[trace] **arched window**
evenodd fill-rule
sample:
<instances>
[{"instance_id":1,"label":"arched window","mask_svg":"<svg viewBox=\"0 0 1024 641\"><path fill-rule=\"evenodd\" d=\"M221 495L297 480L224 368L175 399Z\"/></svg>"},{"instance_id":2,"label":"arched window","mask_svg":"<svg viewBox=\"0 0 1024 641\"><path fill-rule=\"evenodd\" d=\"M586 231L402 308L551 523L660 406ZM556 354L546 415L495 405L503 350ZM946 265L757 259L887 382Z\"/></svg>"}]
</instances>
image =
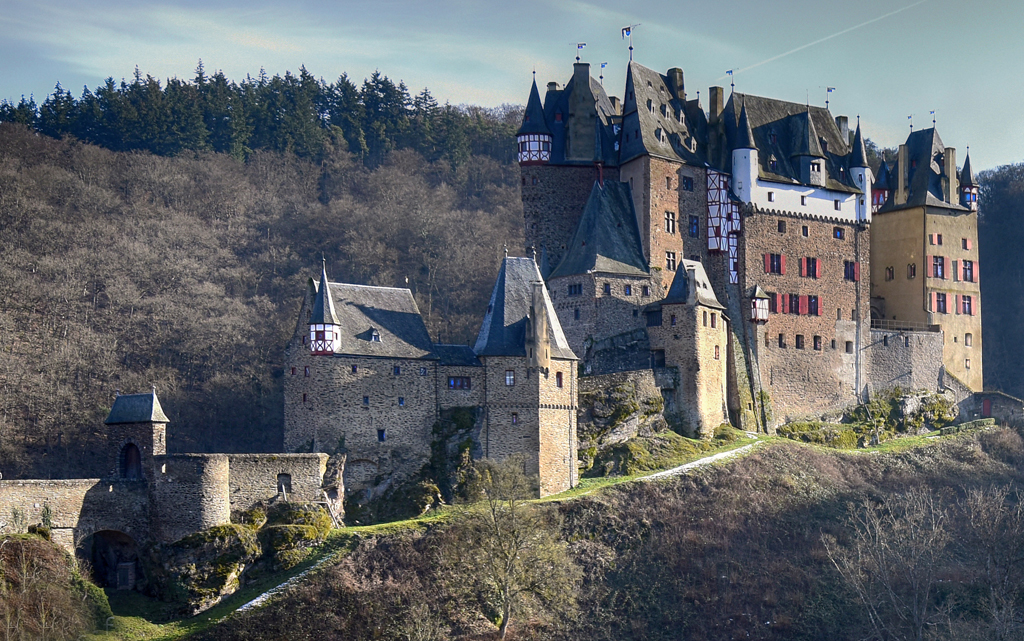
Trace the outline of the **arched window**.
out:
<instances>
[{"instance_id":1,"label":"arched window","mask_svg":"<svg viewBox=\"0 0 1024 641\"><path fill-rule=\"evenodd\" d=\"M133 443L128 443L123 447L121 457L121 477L131 480L137 480L142 478L142 473L141 454L139 448Z\"/></svg>"}]
</instances>

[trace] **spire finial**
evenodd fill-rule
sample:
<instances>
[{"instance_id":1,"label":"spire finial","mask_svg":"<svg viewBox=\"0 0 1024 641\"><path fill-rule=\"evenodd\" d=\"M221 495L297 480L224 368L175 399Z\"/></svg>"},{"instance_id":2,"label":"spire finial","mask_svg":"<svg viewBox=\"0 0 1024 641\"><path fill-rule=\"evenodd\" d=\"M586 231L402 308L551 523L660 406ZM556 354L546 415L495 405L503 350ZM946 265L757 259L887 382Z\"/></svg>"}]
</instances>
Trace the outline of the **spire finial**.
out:
<instances>
[{"instance_id":1,"label":"spire finial","mask_svg":"<svg viewBox=\"0 0 1024 641\"><path fill-rule=\"evenodd\" d=\"M632 32L636 27L641 26L639 22L635 24L631 24L621 29L621 34L623 39L629 38L629 60L632 61L633 57Z\"/></svg>"},{"instance_id":2,"label":"spire finial","mask_svg":"<svg viewBox=\"0 0 1024 641\"><path fill-rule=\"evenodd\" d=\"M911 115L908 115L909 124L911 133L913 133L913 114L909 114Z\"/></svg>"},{"instance_id":3,"label":"spire finial","mask_svg":"<svg viewBox=\"0 0 1024 641\"><path fill-rule=\"evenodd\" d=\"M932 117L933 128L935 127L936 123L936 111L931 109L930 114Z\"/></svg>"},{"instance_id":4,"label":"spire finial","mask_svg":"<svg viewBox=\"0 0 1024 641\"><path fill-rule=\"evenodd\" d=\"M531 256L535 263L536 261L537 255L536 248L535 246L531 246L530 251L531 249Z\"/></svg>"},{"instance_id":5,"label":"spire finial","mask_svg":"<svg viewBox=\"0 0 1024 641\"><path fill-rule=\"evenodd\" d=\"M504 252L504 257L507 258L508 256L508 246L506 241L503 246Z\"/></svg>"}]
</instances>

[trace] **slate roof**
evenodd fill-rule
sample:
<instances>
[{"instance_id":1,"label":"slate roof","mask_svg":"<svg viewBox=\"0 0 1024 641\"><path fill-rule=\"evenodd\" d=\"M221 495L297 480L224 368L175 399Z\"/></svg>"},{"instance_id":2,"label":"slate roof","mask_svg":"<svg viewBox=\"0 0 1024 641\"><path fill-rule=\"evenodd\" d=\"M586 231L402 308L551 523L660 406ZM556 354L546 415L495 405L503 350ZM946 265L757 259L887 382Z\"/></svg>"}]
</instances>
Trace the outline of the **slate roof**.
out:
<instances>
[{"instance_id":1,"label":"slate roof","mask_svg":"<svg viewBox=\"0 0 1024 641\"><path fill-rule=\"evenodd\" d=\"M960 176L960 187L973 187L977 185L970 161L969 152L965 158L964 164Z\"/></svg>"},{"instance_id":2,"label":"slate roof","mask_svg":"<svg viewBox=\"0 0 1024 641\"><path fill-rule=\"evenodd\" d=\"M859 119L854 137L853 148L849 162L851 168L864 168L869 167L867 160L867 154L861 131Z\"/></svg>"},{"instance_id":3,"label":"slate roof","mask_svg":"<svg viewBox=\"0 0 1024 641\"><path fill-rule=\"evenodd\" d=\"M454 344L433 344L433 353L438 357L442 366L458 366L481 367L482 363L478 359L472 348L468 345Z\"/></svg>"},{"instance_id":4,"label":"slate roof","mask_svg":"<svg viewBox=\"0 0 1024 641\"><path fill-rule=\"evenodd\" d=\"M335 325L339 324L330 290L330 288L325 286L328 282L325 265L325 262L322 269L320 282L315 299L309 322L311 324L330 324Z\"/></svg>"},{"instance_id":5,"label":"slate roof","mask_svg":"<svg viewBox=\"0 0 1024 641\"><path fill-rule=\"evenodd\" d=\"M528 318L533 296L533 282L543 282L538 266L532 258L504 257L474 349L477 356L526 356L526 338ZM577 360L563 333L546 288L542 288L548 323L550 354L552 358Z\"/></svg>"},{"instance_id":6,"label":"slate roof","mask_svg":"<svg viewBox=\"0 0 1024 641\"><path fill-rule=\"evenodd\" d=\"M705 165L705 151L702 142L706 140L707 124L706 117L698 102L685 100L685 93L681 96L674 94L668 77L635 62L630 62L627 72L626 95L623 104L622 130L620 137L619 164L624 163L636 157L646 154L701 166Z\"/></svg>"},{"instance_id":7,"label":"slate roof","mask_svg":"<svg viewBox=\"0 0 1024 641\"><path fill-rule=\"evenodd\" d=\"M166 423L170 421L163 411L154 389L151 393L140 394L118 395L105 422L107 425L130 423L149 423L153 422Z\"/></svg>"},{"instance_id":8,"label":"slate roof","mask_svg":"<svg viewBox=\"0 0 1024 641\"><path fill-rule=\"evenodd\" d=\"M882 190L891 190L891 182L890 175L891 171L885 160L883 159L880 164L875 181L873 184L873 189Z\"/></svg>"},{"instance_id":9,"label":"slate roof","mask_svg":"<svg viewBox=\"0 0 1024 641\"><path fill-rule=\"evenodd\" d=\"M830 112L824 108L734 92L725 107L722 117L724 144L718 146L719 153L708 161L722 171L731 172L731 151L741 145L740 118L745 109L758 155L759 179L786 184L802 184L798 159L802 155L824 158L826 174L825 189L848 193L863 193L854 183L849 171L851 155L849 141L844 139ZM774 157L777 166L772 170L770 161ZM822 148L823 141L828 150Z\"/></svg>"},{"instance_id":10,"label":"slate roof","mask_svg":"<svg viewBox=\"0 0 1024 641\"><path fill-rule=\"evenodd\" d=\"M691 302L688 272L694 272L695 297L692 303L719 309L726 308L718 301L702 262L683 259L676 272L668 293L664 299L654 305L681 304L687 304Z\"/></svg>"},{"instance_id":11,"label":"slate roof","mask_svg":"<svg viewBox=\"0 0 1024 641\"><path fill-rule=\"evenodd\" d=\"M334 353L341 355L404 358L434 360L431 341L410 289L335 283L328 283L328 289L333 302L340 337ZM373 329L379 333L380 342L371 340Z\"/></svg>"},{"instance_id":12,"label":"slate roof","mask_svg":"<svg viewBox=\"0 0 1024 641\"><path fill-rule=\"evenodd\" d=\"M754 149L753 134L750 126L746 108L742 107L740 118L738 125L738 135L735 148L740 149Z\"/></svg>"},{"instance_id":13,"label":"slate roof","mask_svg":"<svg viewBox=\"0 0 1024 641\"><path fill-rule=\"evenodd\" d=\"M570 245L561 261L551 273L549 278L554 278L595 272L628 275L649 275L649 269L643 253L642 242L628 183L606 181L601 185L596 180Z\"/></svg>"},{"instance_id":14,"label":"slate roof","mask_svg":"<svg viewBox=\"0 0 1024 641\"><path fill-rule=\"evenodd\" d=\"M589 165L593 162L592 158L571 161L566 159L566 127L569 117L569 98L576 89L575 74L562 89L548 90L545 95L543 108L545 124L552 135L552 147L549 164ZM617 139L615 125L619 122L619 118L602 84L592 76L589 76L589 88L583 87L584 92L589 90L595 102L596 119L600 138L595 141L595 156L600 154L607 166L616 166L617 150L616 143ZM561 119L556 118L561 113Z\"/></svg>"},{"instance_id":15,"label":"slate roof","mask_svg":"<svg viewBox=\"0 0 1024 641\"><path fill-rule=\"evenodd\" d=\"M895 190L890 196L887 202L878 212L882 213L895 209L919 206L938 206L950 209L967 210L959 204L945 201L942 186L942 181L945 174L944 157L945 146L934 127L911 132L906 141L908 164L908 196L905 204L895 205ZM897 162L894 167L894 171L902 171Z\"/></svg>"},{"instance_id":16,"label":"slate roof","mask_svg":"<svg viewBox=\"0 0 1024 641\"><path fill-rule=\"evenodd\" d=\"M541 134L550 135L550 131L545 121L543 108L535 79L534 79L521 126L516 135L535 134Z\"/></svg>"}]
</instances>

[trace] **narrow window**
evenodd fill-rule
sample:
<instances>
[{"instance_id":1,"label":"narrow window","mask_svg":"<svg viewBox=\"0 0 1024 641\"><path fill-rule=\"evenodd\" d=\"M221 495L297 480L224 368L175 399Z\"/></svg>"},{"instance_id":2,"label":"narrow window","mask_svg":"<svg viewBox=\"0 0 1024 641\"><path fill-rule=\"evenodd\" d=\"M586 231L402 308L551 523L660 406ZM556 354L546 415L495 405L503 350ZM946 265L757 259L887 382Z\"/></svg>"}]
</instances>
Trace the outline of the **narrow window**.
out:
<instances>
[{"instance_id":1,"label":"narrow window","mask_svg":"<svg viewBox=\"0 0 1024 641\"><path fill-rule=\"evenodd\" d=\"M966 333L964 339L964 345L968 347L974 346L973 345L973 337L972 333Z\"/></svg>"},{"instance_id":2,"label":"narrow window","mask_svg":"<svg viewBox=\"0 0 1024 641\"><path fill-rule=\"evenodd\" d=\"M822 337L817 335L813 337L813 349L816 351L822 351Z\"/></svg>"},{"instance_id":3,"label":"narrow window","mask_svg":"<svg viewBox=\"0 0 1024 641\"><path fill-rule=\"evenodd\" d=\"M965 369L971 369L971 362L969 358L965 359Z\"/></svg>"},{"instance_id":4,"label":"narrow window","mask_svg":"<svg viewBox=\"0 0 1024 641\"><path fill-rule=\"evenodd\" d=\"M780 348L784 348L786 347L785 338L784 334L780 333L778 336L778 347Z\"/></svg>"},{"instance_id":5,"label":"narrow window","mask_svg":"<svg viewBox=\"0 0 1024 641\"><path fill-rule=\"evenodd\" d=\"M708 315L707 311L703 311L703 326L707 327L708 325Z\"/></svg>"},{"instance_id":6,"label":"narrow window","mask_svg":"<svg viewBox=\"0 0 1024 641\"><path fill-rule=\"evenodd\" d=\"M557 372L556 375L556 387L561 388L563 387L563 373L561 372Z\"/></svg>"},{"instance_id":7,"label":"narrow window","mask_svg":"<svg viewBox=\"0 0 1024 641\"><path fill-rule=\"evenodd\" d=\"M650 290L649 286L643 286L642 289L642 296L646 297L650 295Z\"/></svg>"},{"instance_id":8,"label":"narrow window","mask_svg":"<svg viewBox=\"0 0 1024 641\"><path fill-rule=\"evenodd\" d=\"M605 295L610 295L611 293L611 287L610 283L604 283L603 287L603 291Z\"/></svg>"},{"instance_id":9,"label":"narrow window","mask_svg":"<svg viewBox=\"0 0 1024 641\"><path fill-rule=\"evenodd\" d=\"M309 377L310 375L310 371L308 366L304 367L304 375L305 377Z\"/></svg>"},{"instance_id":10,"label":"narrow window","mask_svg":"<svg viewBox=\"0 0 1024 641\"><path fill-rule=\"evenodd\" d=\"M293 376L297 374L297 369L296 367L292 367L291 370L291 375L293 375Z\"/></svg>"},{"instance_id":11,"label":"narrow window","mask_svg":"<svg viewBox=\"0 0 1024 641\"><path fill-rule=\"evenodd\" d=\"M716 324L717 314L712 312L711 317L711 328L716 328Z\"/></svg>"},{"instance_id":12,"label":"narrow window","mask_svg":"<svg viewBox=\"0 0 1024 641\"><path fill-rule=\"evenodd\" d=\"M351 367L351 371L354 375L355 374L358 372L358 366L356 365L352 365Z\"/></svg>"},{"instance_id":13,"label":"narrow window","mask_svg":"<svg viewBox=\"0 0 1024 641\"><path fill-rule=\"evenodd\" d=\"M916 276L916 263L912 263L907 265L907 279L914 279Z\"/></svg>"},{"instance_id":14,"label":"narrow window","mask_svg":"<svg viewBox=\"0 0 1024 641\"><path fill-rule=\"evenodd\" d=\"M675 234L676 224L676 218L675 213L666 210L665 215L665 229L666 233L671 234Z\"/></svg>"},{"instance_id":15,"label":"narrow window","mask_svg":"<svg viewBox=\"0 0 1024 641\"><path fill-rule=\"evenodd\" d=\"M800 296L797 294L789 294L789 314L799 315L801 313L800 306Z\"/></svg>"},{"instance_id":16,"label":"narrow window","mask_svg":"<svg viewBox=\"0 0 1024 641\"><path fill-rule=\"evenodd\" d=\"M805 226L802 226L802 236L804 237L808 237L809 235L809 228L807 225L803 225Z\"/></svg>"},{"instance_id":17,"label":"narrow window","mask_svg":"<svg viewBox=\"0 0 1024 641\"><path fill-rule=\"evenodd\" d=\"M506 370L505 375L505 382L506 386L514 386L515 382L515 374L514 370Z\"/></svg>"},{"instance_id":18,"label":"narrow window","mask_svg":"<svg viewBox=\"0 0 1024 641\"><path fill-rule=\"evenodd\" d=\"M580 318L580 312L579 308L575 308L574 311L574 318L575 320L579 320Z\"/></svg>"},{"instance_id":19,"label":"narrow window","mask_svg":"<svg viewBox=\"0 0 1024 641\"><path fill-rule=\"evenodd\" d=\"M518 413L513 412L511 415L511 423L514 425L518 423Z\"/></svg>"},{"instance_id":20,"label":"narrow window","mask_svg":"<svg viewBox=\"0 0 1024 641\"><path fill-rule=\"evenodd\" d=\"M419 370L419 375L422 376L426 376L428 373L428 369L425 367L421 367Z\"/></svg>"},{"instance_id":21,"label":"narrow window","mask_svg":"<svg viewBox=\"0 0 1024 641\"><path fill-rule=\"evenodd\" d=\"M943 279L945 278L944 271L944 267L945 261L944 257L940 256L932 256L932 273L935 278Z\"/></svg>"},{"instance_id":22,"label":"narrow window","mask_svg":"<svg viewBox=\"0 0 1024 641\"><path fill-rule=\"evenodd\" d=\"M770 202L774 202L775 200L775 196L774 192L770 191L767 193L768 201Z\"/></svg>"},{"instance_id":23,"label":"narrow window","mask_svg":"<svg viewBox=\"0 0 1024 641\"><path fill-rule=\"evenodd\" d=\"M386 440L386 429L380 428L378 430L377 428L377 433L378 441L381 442L385 442Z\"/></svg>"},{"instance_id":24,"label":"narrow window","mask_svg":"<svg viewBox=\"0 0 1024 641\"><path fill-rule=\"evenodd\" d=\"M674 314L670 316L670 326L676 326L677 322L676 314L675 316Z\"/></svg>"},{"instance_id":25,"label":"narrow window","mask_svg":"<svg viewBox=\"0 0 1024 641\"><path fill-rule=\"evenodd\" d=\"M970 243L968 239L964 238L962 240L962 249L965 250L969 250L970 248Z\"/></svg>"},{"instance_id":26,"label":"narrow window","mask_svg":"<svg viewBox=\"0 0 1024 641\"><path fill-rule=\"evenodd\" d=\"M972 297L966 295L961 297L962 303L962 308L961 313L965 315L973 315L973 304Z\"/></svg>"},{"instance_id":27,"label":"narrow window","mask_svg":"<svg viewBox=\"0 0 1024 641\"><path fill-rule=\"evenodd\" d=\"M626 284L624 287L624 293L627 297L632 295L632 289L630 284Z\"/></svg>"},{"instance_id":28,"label":"narrow window","mask_svg":"<svg viewBox=\"0 0 1024 641\"><path fill-rule=\"evenodd\" d=\"M307 395L308 394L304 393L302 395L302 402L305 403L307 402Z\"/></svg>"},{"instance_id":29,"label":"narrow window","mask_svg":"<svg viewBox=\"0 0 1024 641\"><path fill-rule=\"evenodd\" d=\"M394 375L397 376L401 374L401 367L399 366L394 366L393 371Z\"/></svg>"},{"instance_id":30,"label":"narrow window","mask_svg":"<svg viewBox=\"0 0 1024 641\"><path fill-rule=\"evenodd\" d=\"M685 176L682 179L682 187L684 191L692 192L694 189L694 178Z\"/></svg>"},{"instance_id":31,"label":"narrow window","mask_svg":"<svg viewBox=\"0 0 1024 641\"><path fill-rule=\"evenodd\" d=\"M405 401L404 397L398 397L398 404L400 407L404 407L405 403Z\"/></svg>"},{"instance_id":32,"label":"narrow window","mask_svg":"<svg viewBox=\"0 0 1024 641\"><path fill-rule=\"evenodd\" d=\"M807 197L806 195L802 195L801 198L801 204L802 206L806 206L807 204Z\"/></svg>"},{"instance_id":33,"label":"narrow window","mask_svg":"<svg viewBox=\"0 0 1024 641\"><path fill-rule=\"evenodd\" d=\"M798 349L804 349L804 336L798 333L795 338L795 347Z\"/></svg>"},{"instance_id":34,"label":"narrow window","mask_svg":"<svg viewBox=\"0 0 1024 641\"><path fill-rule=\"evenodd\" d=\"M784 220L778 220L777 224L777 228L779 233L785 233L786 231L786 221Z\"/></svg>"},{"instance_id":35,"label":"narrow window","mask_svg":"<svg viewBox=\"0 0 1024 641\"><path fill-rule=\"evenodd\" d=\"M699 238L699 216L689 216L689 236L692 238Z\"/></svg>"},{"instance_id":36,"label":"narrow window","mask_svg":"<svg viewBox=\"0 0 1024 641\"><path fill-rule=\"evenodd\" d=\"M720 360L720 346L715 344L714 349L714 359L716 360Z\"/></svg>"},{"instance_id":37,"label":"narrow window","mask_svg":"<svg viewBox=\"0 0 1024 641\"><path fill-rule=\"evenodd\" d=\"M885 272L885 280L888 281L894 280L894 267L890 266L891 267L886 267Z\"/></svg>"},{"instance_id":38,"label":"narrow window","mask_svg":"<svg viewBox=\"0 0 1024 641\"><path fill-rule=\"evenodd\" d=\"M670 252L666 251L666 269L669 271L676 271L676 256L675 252Z\"/></svg>"},{"instance_id":39,"label":"narrow window","mask_svg":"<svg viewBox=\"0 0 1024 641\"><path fill-rule=\"evenodd\" d=\"M774 293L768 293L768 300L769 312L774 313L778 313L778 294Z\"/></svg>"},{"instance_id":40,"label":"narrow window","mask_svg":"<svg viewBox=\"0 0 1024 641\"><path fill-rule=\"evenodd\" d=\"M974 261L970 260L962 260L962 280L965 282L974 282Z\"/></svg>"},{"instance_id":41,"label":"narrow window","mask_svg":"<svg viewBox=\"0 0 1024 641\"><path fill-rule=\"evenodd\" d=\"M363 399L363 404L364 406L368 406L369 404L369 396L365 396L364 394Z\"/></svg>"},{"instance_id":42,"label":"narrow window","mask_svg":"<svg viewBox=\"0 0 1024 641\"><path fill-rule=\"evenodd\" d=\"M277 489L278 493L284 493L286 494L291 493L292 489L291 482L291 475L286 473L277 474Z\"/></svg>"},{"instance_id":43,"label":"narrow window","mask_svg":"<svg viewBox=\"0 0 1024 641\"><path fill-rule=\"evenodd\" d=\"M834 203L834 210L839 211L841 210L841 200L835 198Z\"/></svg>"},{"instance_id":44,"label":"narrow window","mask_svg":"<svg viewBox=\"0 0 1024 641\"><path fill-rule=\"evenodd\" d=\"M943 243L942 234L936 234L936 244L941 246Z\"/></svg>"},{"instance_id":45,"label":"narrow window","mask_svg":"<svg viewBox=\"0 0 1024 641\"><path fill-rule=\"evenodd\" d=\"M935 293L935 312L944 314L947 313L947 297L945 293Z\"/></svg>"},{"instance_id":46,"label":"narrow window","mask_svg":"<svg viewBox=\"0 0 1024 641\"><path fill-rule=\"evenodd\" d=\"M830 345L831 349L836 349L836 339L832 339Z\"/></svg>"},{"instance_id":47,"label":"narrow window","mask_svg":"<svg viewBox=\"0 0 1024 641\"><path fill-rule=\"evenodd\" d=\"M808 295L808 314L814 316L819 315L819 300L817 295Z\"/></svg>"},{"instance_id":48,"label":"narrow window","mask_svg":"<svg viewBox=\"0 0 1024 641\"><path fill-rule=\"evenodd\" d=\"M854 353L854 345L852 341L846 341L845 344L845 350L847 354L851 354Z\"/></svg>"}]
</instances>

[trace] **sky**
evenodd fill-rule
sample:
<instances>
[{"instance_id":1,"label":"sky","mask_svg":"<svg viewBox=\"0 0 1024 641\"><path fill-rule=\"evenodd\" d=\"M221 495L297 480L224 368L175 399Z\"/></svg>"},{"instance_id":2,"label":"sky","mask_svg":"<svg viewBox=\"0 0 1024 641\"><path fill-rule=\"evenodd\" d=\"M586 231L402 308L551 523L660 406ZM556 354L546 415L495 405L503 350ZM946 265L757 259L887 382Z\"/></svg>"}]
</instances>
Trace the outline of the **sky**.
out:
<instances>
[{"instance_id":1,"label":"sky","mask_svg":"<svg viewBox=\"0 0 1024 641\"><path fill-rule=\"evenodd\" d=\"M526 103L533 71L542 90L547 81L567 82L580 42L587 43L580 55L596 76L605 62L604 83L609 94L621 96L629 54L620 29L634 23L634 60L663 73L670 67L682 67L689 98L699 92L706 109L708 86L730 86L726 71L732 69L737 91L823 106L827 87L834 87L829 105L834 115L860 116L865 135L884 147L903 143L911 128L931 127L933 115L944 144L957 148L961 161L968 145L975 171L1024 160L1024 89L1019 68L1024 57L1024 3L1007 0L862 0L853 3L824 0L671 0L627 3L601 0L519 0L515 2L400 0L271 3L264 0L170 0L160 3L119 0L0 0L0 99L15 101L32 94L41 103L58 82L77 96L108 78L131 78L136 68L157 78L192 78L200 58L207 72L221 70L231 79L305 69L331 82L344 72L357 83L376 70L417 92L426 87L441 103L489 105Z\"/></svg>"}]
</instances>

